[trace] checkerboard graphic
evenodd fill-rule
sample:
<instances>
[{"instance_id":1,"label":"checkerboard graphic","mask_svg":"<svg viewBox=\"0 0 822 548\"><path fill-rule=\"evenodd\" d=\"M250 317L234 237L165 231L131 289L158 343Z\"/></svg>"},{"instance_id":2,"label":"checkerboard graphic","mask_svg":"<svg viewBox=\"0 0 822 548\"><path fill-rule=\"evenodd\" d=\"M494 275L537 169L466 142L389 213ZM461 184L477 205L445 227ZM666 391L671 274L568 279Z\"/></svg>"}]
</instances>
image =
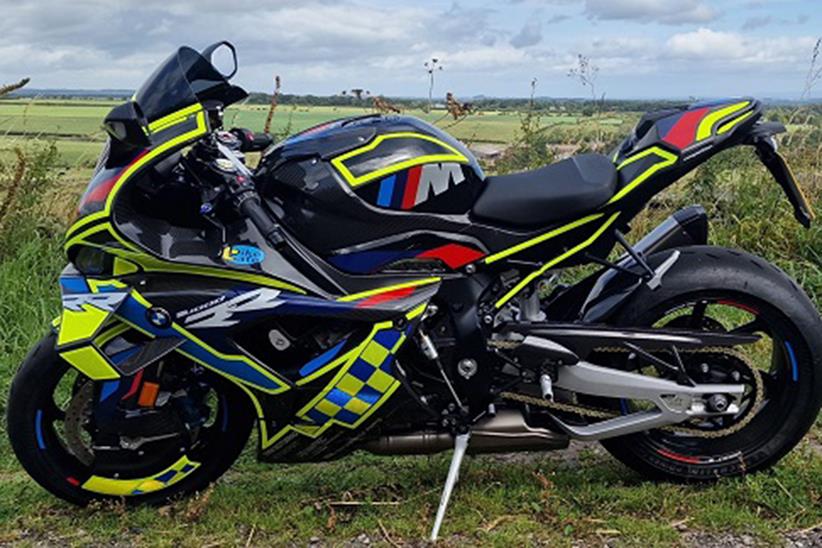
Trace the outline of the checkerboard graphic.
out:
<instances>
[{"instance_id":1,"label":"checkerboard graphic","mask_svg":"<svg viewBox=\"0 0 822 548\"><path fill-rule=\"evenodd\" d=\"M393 353L398 347L404 334L392 329L386 329L376 333L364 347L359 356L350 363L347 370L325 396L306 412L305 416L319 426L333 419L348 426L352 426L400 382L392 374Z\"/></svg>"}]
</instances>

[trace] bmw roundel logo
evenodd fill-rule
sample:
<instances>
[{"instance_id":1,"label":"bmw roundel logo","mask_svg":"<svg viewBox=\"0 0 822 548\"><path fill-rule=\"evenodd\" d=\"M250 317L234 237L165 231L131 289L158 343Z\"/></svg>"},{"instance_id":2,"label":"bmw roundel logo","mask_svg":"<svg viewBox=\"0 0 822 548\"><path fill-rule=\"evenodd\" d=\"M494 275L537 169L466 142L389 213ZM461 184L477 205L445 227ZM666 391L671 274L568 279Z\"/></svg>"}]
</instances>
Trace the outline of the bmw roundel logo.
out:
<instances>
[{"instance_id":1,"label":"bmw roundel logo","mask_svg":"<svg viewBox=\"0 0 822 548\"><path fill-rule=\"evenodd\" d=\"M171 322L171 316L164 308L150 308L146 313L147 319L153 326L160 328L166 328L170 326Z\"/></svg>"}]
</instances>

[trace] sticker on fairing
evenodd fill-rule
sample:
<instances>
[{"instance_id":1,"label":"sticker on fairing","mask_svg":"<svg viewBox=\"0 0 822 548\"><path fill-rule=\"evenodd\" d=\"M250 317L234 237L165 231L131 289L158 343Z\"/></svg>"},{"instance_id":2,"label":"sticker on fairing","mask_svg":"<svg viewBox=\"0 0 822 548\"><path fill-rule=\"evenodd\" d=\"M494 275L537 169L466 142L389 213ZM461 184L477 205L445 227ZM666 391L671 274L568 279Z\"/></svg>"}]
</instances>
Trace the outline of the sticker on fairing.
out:
<instances>
[{"instance_id":1,"label":"sticker on fairing","mask_svg":"<svg viewBox=\"0 0 822 548\"><path fill-rule=\"evenodd\" d=\"M246 245L235 245L231 246L226 246L223 250L221 257L227 263L239 265L252 265L261 263L265 258L265 253L260 249L254 246Z\"/></svg>"}]
</instances>

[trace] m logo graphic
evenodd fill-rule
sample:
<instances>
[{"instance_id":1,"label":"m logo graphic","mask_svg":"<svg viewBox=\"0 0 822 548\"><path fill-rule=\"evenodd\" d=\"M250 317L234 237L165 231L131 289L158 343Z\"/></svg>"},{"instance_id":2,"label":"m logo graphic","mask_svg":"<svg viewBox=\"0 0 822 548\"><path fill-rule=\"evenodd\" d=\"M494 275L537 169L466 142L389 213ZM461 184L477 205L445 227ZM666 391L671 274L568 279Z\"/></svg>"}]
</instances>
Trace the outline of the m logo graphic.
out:
<instances>
[{"instance_id":1,"label":"m logo graphic","mask_svg":"<svg viewBox=\"0 0 822 548\"><path fill-rule=\"evenodd\" d=\"M465 180L461 166L458 164L447 164L424 164L422 168L414 204L417 205L427 200L431 197L431 192L435 196L439 195L448 190L451 183L455 186Z\"/></svg>"},{"instance_id":2,"label":"m logo graphic","mask_svg":"<svg viewBox=\"0 0 822 548\"><path fill-rule=\"evenodd\" d=\"M390 176L382 180L379 187L377 199L377 205L390 208L407 210L445 192L452 186L458 185L465 180L461 165L454 163L440 163L415 166L407 170Z\"/></svg>"}]
</instances>

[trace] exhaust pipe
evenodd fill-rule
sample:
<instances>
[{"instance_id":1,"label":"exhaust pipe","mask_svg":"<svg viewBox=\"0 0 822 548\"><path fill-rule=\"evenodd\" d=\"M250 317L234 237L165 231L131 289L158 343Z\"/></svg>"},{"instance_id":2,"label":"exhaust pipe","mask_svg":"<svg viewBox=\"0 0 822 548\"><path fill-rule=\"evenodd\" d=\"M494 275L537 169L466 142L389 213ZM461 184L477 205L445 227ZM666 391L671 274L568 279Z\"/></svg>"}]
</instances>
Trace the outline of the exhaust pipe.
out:
<instances>
[{"instance_id":1,"label":"exhaust pipe","mask_svg":"<svg viewBox=\"0 0 822 548\"><path fill-rule=\"evenodd\" d=\"M541 451L562 449L568 446L569 440L567 435L542 428L535 428L528 425L519 410L501 410L495 415L482 420L475 425L471 432L471 442L468 448L468 453L475 454L526 451ZM365 443L361 448L374 454L388 455L431 454L453 449L454 439L448 432L421 431L416 433L385 436Z\"/></svg>"}]
</instances>

